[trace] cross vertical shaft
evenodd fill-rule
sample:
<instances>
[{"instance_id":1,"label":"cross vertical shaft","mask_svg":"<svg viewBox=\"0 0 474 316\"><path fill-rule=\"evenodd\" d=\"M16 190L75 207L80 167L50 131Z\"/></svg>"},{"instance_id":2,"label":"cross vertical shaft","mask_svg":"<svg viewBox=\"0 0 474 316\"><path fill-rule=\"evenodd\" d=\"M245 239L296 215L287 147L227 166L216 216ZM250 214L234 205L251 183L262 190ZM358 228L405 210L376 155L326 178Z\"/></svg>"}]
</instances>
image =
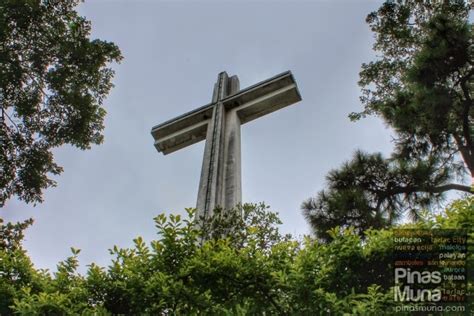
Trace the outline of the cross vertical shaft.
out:
<instances>
[{"instance_id":1,"label":"cross vertical shaft","mask_svg":"<svg viewBox=\"0 0 474 316\"><path fill-rule=\"evenodd\" d=\"M211 119L207 129L206 140L200 181L197 201L198 217L208 218L212 213L215 207L219 206L227 209L233 207L241 202L241 184L240 135L240 120L235 109L226 111L222 102L227 97L239 91L239 81L236 75L229 78L226 72L221 72L219 76L214 88L212 104L214 104Z\"/></svg>"}]
</instances>

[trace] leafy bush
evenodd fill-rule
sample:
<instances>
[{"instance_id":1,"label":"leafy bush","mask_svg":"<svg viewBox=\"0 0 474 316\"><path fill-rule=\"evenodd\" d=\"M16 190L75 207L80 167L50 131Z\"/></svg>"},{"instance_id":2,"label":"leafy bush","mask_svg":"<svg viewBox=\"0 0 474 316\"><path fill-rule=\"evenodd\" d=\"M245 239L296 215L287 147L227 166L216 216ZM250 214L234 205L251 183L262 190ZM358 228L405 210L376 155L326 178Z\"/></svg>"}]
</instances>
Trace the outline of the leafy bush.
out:
<instances>
[{"instance_id":1,"label":"leafy bush","mask_svg":"<svg viewBox=\"0 0 474 316\"><path fill-rule=\"evenodd\" d=\"M392 229L368 230L364 240L351 229L334 229L328 232L332 241L324 243L307 235L302 241L280 234L276 225L281 223L276 214L269 211L265 204L243 206L232 211L216 210L214 217L204 226L195 225L195 209L188 209L188 218L161 214L154 219L159 237L148 244L140 237L135 238L133 248L113 248L109 251L113 257L110 266L102 267L92 264L84 276L77 272L79 250L72 249L72 256L59 263L55 274L35 269L21 245L24 230L33 222L0 225L0 315L15 313L34 315L55 314L123 314L194 315L198 314L239 315L257 314L302 315L312 314L353 315L387 314L394 303L390 277L393 273L391 252L392 246ZM420 223L401 225L405 228L465 228L471 231L474 223L474 199L470 197L455 202L440 216L424 216ZM471 250L469 259L472 267L473 259ZM470 243L474 240L471 232Z\"/></svg>"}]
</instances>

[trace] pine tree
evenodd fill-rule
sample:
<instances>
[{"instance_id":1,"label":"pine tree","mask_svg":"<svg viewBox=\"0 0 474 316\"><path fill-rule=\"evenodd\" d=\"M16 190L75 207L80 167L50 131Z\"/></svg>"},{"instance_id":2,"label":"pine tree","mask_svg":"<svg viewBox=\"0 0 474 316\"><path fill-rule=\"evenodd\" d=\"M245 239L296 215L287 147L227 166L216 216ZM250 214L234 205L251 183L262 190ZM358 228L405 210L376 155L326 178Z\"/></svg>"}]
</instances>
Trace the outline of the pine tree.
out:
<instances>
[{"instance_id":1,"label":"pine tree","mask_svg":"<svg viewBox=\"0 0 474 316\"><path fill-rule=\"evenodd\" d=\"M429 206L441 200L446 192L452 190L472 194L471 188L463 183L467 174L474 178L474 105L472 100L474 67L472 23L468 20L469 4L463 1L442 1L436 2L412 1L387 1L375 12L370 13L366 20L375 34L374 50L379 54L377 60L362 65L359 84L362 89L361 101L364 107L363 112L350 114L351 120L358 120L368 115L376 115L395 131L395 150L387 160L380 153L369 154L358 151L350 162L345 163L340 169L331 171L327 177L328 188L303 203L302 210L310 223L320 238L327 238L327 229L336 226L354 225L361 232L370 227L384 227L393 223L409 210L414 220L418 216L413 210Z\"/></svg>"}]
</instances>

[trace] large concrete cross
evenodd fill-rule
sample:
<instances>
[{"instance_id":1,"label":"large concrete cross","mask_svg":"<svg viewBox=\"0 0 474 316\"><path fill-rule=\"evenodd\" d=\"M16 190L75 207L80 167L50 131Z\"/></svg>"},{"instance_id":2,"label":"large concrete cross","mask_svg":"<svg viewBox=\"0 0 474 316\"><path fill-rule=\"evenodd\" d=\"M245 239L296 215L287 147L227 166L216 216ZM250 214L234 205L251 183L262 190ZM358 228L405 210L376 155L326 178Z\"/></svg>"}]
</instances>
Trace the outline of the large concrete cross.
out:
<instances>
[{"instance_id":1,"label":"large concrete cross","mask_svg":"<svg viewBox=\"0 0 474 316\"><path fill-rule=\"evenodd\" d=\"M241 142L240 125L299 101L301 97L292 73L288 71L239 91L239 81L237 76L228 77L226 72L220 73L216 82L211 103L153 127L151 133L155 141L154 145L158 151L165 155L198 142L206 139L200 182L197 201L198 218L208 218L216 207L230 209L241 202Z\"/></svg>"}]
</instances>

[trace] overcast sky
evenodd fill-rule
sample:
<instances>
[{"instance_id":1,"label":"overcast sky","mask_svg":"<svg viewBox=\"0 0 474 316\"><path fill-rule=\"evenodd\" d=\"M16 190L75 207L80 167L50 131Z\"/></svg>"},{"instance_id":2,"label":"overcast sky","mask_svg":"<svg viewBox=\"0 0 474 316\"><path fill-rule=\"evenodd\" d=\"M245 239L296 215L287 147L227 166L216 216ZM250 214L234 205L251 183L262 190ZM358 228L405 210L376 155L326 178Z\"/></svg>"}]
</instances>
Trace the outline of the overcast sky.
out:
<instances>
[{"instance_id":1,"label":"overcast sky","mask_svg":"<svg viewBox=\"0 0 474 316\"><path fill-rule=\"evenodd\" d=\"M380 1L263 1L257 2L233 1L88 1L80 6L80 13L92 21L92 37L116 42L124 56L124 61L116 67L115 87L104 104L108 112L105 124L105 143L86 152L66 146L55 151L55 159L65 170L57 179L58 187L45 191L45 202L35 207L12 200L0 212L0 216L11 222L33 217L36 223L27 231L25 245L37 268L55 269L56 263L69 255L71 246L83 249L79 257L82 267L93 262L106 266L111 261L107 250L114 245L127 247L138 234L149 241L157 236L152 218L162 212L184 213L184 207L195 207L204 146L202 142L166 156L161 155L155 150L150 132L152 126L208 103L219 71L227 71L229 75L238 75L243 88L287 70L292 70L304 100L296 104L260 118L242 126L242 181L244 202L265 202L280 214L283 221L282 232L297 235L309 234L310 230L300 211L302 201L324 188L326 173L351 157L354 150L379 151L388 154L392 148L390 133L378 119L366 119L356 123L350 122L347 116L350 112L361 110L357 80L361 64L374 59L372 48L373 36L365 22L366 15L379 6Z\"/></svg>"}]
</instances>

